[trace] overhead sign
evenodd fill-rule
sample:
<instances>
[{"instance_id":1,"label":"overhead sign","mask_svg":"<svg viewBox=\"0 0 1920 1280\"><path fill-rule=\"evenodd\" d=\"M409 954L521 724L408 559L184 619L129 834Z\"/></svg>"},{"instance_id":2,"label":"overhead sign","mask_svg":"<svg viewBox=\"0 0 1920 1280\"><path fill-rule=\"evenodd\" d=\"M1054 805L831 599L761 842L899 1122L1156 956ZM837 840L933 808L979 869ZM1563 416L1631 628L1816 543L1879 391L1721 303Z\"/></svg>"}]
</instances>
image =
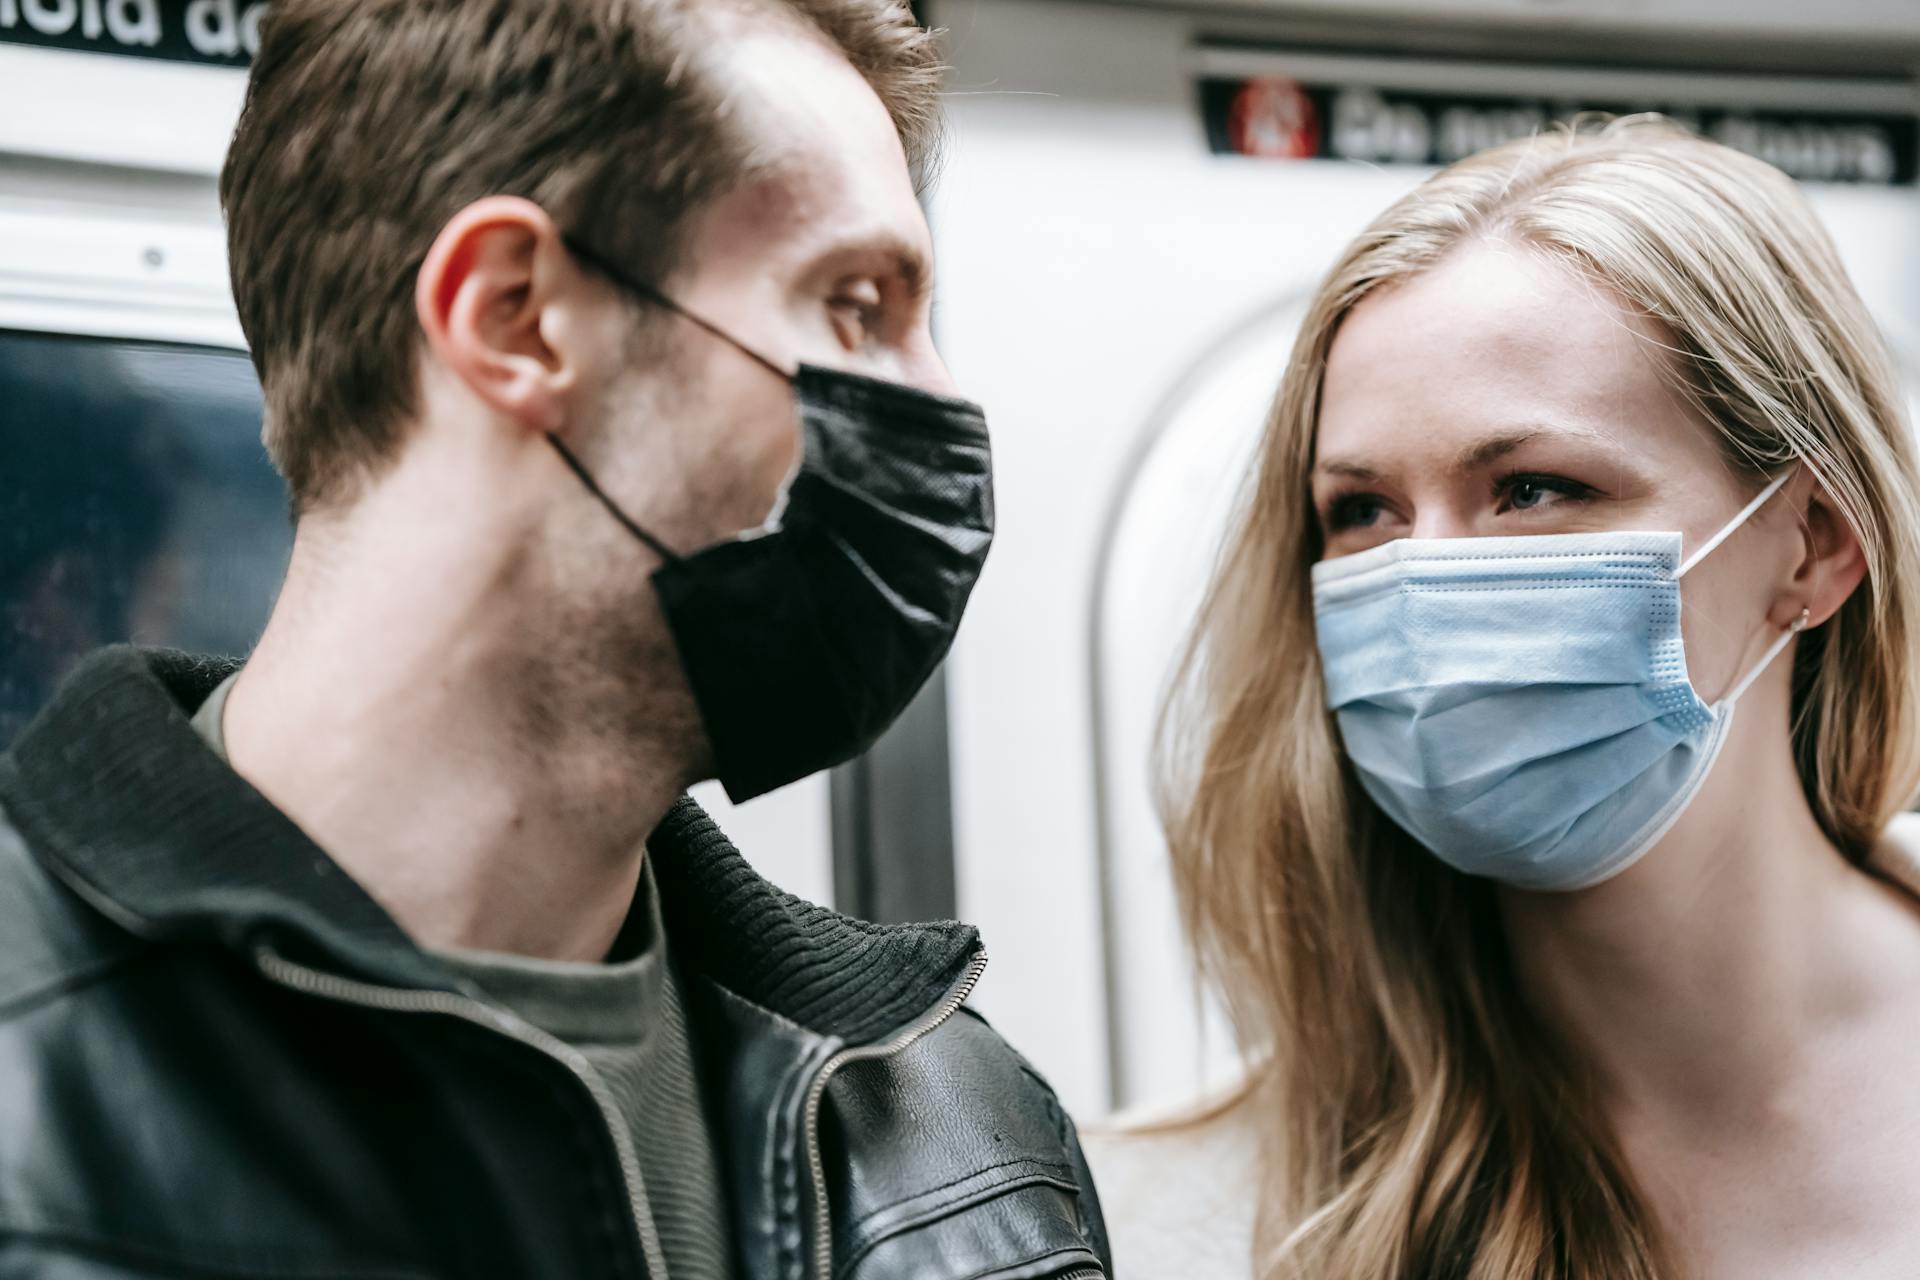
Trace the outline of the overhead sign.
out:
<instances>
[{"instance_id":1,"label":"overhead sign","mask_svg":"<svg viewBox=\"0 0 1920 1280\"><path fill-rule=\"evenodd\" d=\"M0 44L14 44L244 68L258 48L260 22L269 5L263 0L65 0L0 0Z\"/></svg>"},{"instance_id":2,"label":"overhead sign","mask_svg":"<svg viewBox=\"0 0 1920 1280\"><path fill-rule=\"evenodd\" d=\"M1501 142L1531 136L1587 111L1620 115L1657 109L1698 133L1759 157L1801 181L1908 186L1920 176L1920 118L1916 112L1747 108L1732 104L1719 106L1410 91L1361 84L1305 83L1279 76L1209 77L1200 81L1201 104L1210 146L1215 153L1281 158L1330 158L1378 164L1444 165Z\"/></svg>"}]
</instances>

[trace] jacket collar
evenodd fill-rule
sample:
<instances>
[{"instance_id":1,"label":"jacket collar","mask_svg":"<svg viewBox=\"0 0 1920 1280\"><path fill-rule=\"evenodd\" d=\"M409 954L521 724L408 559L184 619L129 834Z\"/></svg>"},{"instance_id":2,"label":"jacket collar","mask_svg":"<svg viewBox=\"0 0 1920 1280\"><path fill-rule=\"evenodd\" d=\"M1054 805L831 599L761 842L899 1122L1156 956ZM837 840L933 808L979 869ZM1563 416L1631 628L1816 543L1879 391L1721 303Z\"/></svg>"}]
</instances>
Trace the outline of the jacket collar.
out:
<instances>
[{"instance_id":1,"label":"jacket collar","mask_svg":"<svg viewBox=\"0 0 1920 1280\"><path fill-rule=\"evenodd\" d=\"M0 806L50 870L116 924L150 940L208 940L245 951L264 941L372 982L444 989L454 982L367 894L290 820L211 752L190 724L189 716L238 663L169 652L115 646L86 660L0 762ZM980 946L975 929L955 923L885 926L854 920L784 893L757 875L703 811L683 796L648 840L670 941L688 969L804 1028L856 1044L878 1038L936 1004L953 987Z\"/></svg>"}]
</instances>

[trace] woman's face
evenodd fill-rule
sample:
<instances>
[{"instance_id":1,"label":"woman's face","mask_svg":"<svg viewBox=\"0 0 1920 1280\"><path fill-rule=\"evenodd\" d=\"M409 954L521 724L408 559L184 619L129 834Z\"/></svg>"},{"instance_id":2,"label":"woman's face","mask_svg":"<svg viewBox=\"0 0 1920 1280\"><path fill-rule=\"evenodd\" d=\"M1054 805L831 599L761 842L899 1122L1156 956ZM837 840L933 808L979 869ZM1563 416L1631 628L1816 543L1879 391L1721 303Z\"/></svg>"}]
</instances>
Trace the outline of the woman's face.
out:
<instances>
[{"instance_id":1,"label":"woman's face","mask_svg":"<svg viewBox=\"0 0 1920 1280\"><path fill-rule=\"evenodd\" d=\"M1629 313L1615 296L1529 248L1498 241L1475 241L1457 249L1432 270L1368 297L1346 318L1328 354L1311 485L1326 559L1351 554L1395 539L1527 535L1616 530L1680 531L1690 551L1739 512L1753 490L1726 465L1715 431L1666 386L1655 363L1666 340L1658 327ZM1792 537L1755 537L1754 530L1779 525L1786 503L1776 501L1685 578L1686 639L1697 689L1710 700L1731 681L1761 631L1771 599L1792 571Z\"/></svg>"}]
</instances>

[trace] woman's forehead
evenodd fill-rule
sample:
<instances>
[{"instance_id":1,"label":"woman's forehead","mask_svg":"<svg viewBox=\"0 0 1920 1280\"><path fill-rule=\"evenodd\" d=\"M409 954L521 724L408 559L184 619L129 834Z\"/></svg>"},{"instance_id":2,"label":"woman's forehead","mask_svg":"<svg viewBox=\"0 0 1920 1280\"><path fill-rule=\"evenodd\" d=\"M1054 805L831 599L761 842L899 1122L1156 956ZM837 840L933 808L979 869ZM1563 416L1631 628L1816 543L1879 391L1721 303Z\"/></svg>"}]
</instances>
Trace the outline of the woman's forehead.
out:
<instances>
[{"instance_id":1,"label":"woman's forehead","mask_svg":"<svg viewBox=\"0 0 1920 1280\"><path fill-rule=\"evenodd\" d=\"M1712 458L1715 444L1659 365L1672 341L1658 326L1635 314L1618 296L1537 251L1500 240L1466 244L1431 269L1366 297L1344 321L1329 351L1316 434L1315 456L1365 467L1392 460L1448 461L1503 452L1517 440L1565 437L1666 458L1677 465Z\"/></svg>"}]
</instances>

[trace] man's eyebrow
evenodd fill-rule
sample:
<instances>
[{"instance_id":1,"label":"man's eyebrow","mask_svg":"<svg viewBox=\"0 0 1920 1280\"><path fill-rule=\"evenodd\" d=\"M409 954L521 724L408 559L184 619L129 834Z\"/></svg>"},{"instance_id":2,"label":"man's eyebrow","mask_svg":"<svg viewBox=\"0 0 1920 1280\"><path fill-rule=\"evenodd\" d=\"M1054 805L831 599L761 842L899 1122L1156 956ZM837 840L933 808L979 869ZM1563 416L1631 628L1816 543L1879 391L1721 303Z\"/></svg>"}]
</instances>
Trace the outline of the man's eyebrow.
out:
<instances>
[{"instance_id":1,"label":"man's eyebrow","mask_svg":"<svg viewBox=\"0 0 1920 1280\"><path fill-rule=\"evenodd\" d=\"M918 248L908 245L896 254L895 268L912 297L919 298L930 292L932 287L932 267L927 257Z\"/></svg>"},{"instance_id":2,"label":"man's eyebrow","mask_svg":"<svg viewBox=\"0 0 1920 1280\"><path fill-rule=\"evenodd\" d=\"M871 234L855 235L831 244L821 255L825 261L858 257L885 260L912 296L917 298L925 295L932 287L932 266L923 250L908 239L890 232L879 232Z\"/></svg>"}]
</instances>

